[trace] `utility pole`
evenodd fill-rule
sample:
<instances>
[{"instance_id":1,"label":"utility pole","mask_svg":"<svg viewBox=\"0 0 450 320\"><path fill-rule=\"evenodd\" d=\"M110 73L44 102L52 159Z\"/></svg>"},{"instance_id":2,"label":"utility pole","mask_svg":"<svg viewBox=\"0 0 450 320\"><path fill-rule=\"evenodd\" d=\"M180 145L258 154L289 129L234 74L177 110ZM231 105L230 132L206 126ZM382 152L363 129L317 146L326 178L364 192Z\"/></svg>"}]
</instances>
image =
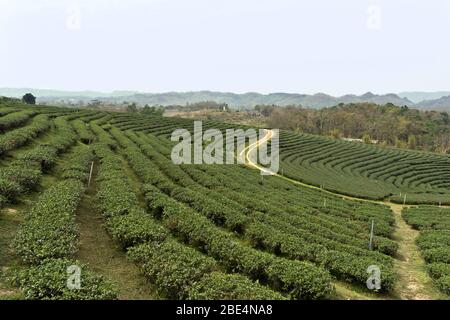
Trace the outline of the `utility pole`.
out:
<instances>
[{"instance_id":1,"label":"utility pole","mask_svg":"<svg viewBox=\"0 0 450 320\"><path fill-rule=\"evenodd\" d=\"M404 203L403 203L405 206L406 202L407 196L405 193L404 198Z\"/></svg>"},{"instance_id":2,"label":"utility pole","mask_svg":"<svg viewBox=\"0 0 450 320\"><path fill-rule=\"evenodd\" d=\"M92 161L90 172L88 184L88 188L89 188L91 181L93 170L94 165L94 161Z\"/></svg>"},{"instance_id":3,"label":"utility pole","mask_svg":"<svg viewBox=\"0 0 450 320\"><path fill-rule=\"evenodd\" d=\"M372 250L373 246L373 242L374 228L374 220L372 220L371 229L369 244L369 250Z\"/></svg>"}]
</instances>

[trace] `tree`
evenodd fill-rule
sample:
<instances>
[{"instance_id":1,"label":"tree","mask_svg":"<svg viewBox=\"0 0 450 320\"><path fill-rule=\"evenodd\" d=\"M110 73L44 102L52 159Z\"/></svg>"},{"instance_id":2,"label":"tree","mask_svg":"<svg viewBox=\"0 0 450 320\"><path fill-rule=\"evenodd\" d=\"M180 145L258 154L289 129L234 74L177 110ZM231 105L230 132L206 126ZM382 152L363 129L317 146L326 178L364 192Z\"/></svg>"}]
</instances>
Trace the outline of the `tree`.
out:
<instances>
[{"instance_id":1,"label":"tree","mask_svg":"<svg viewBox=\"0 0 450 320\"><path fill-rule=\"evenodd\" d=\"M32 105L36 104L36 98L33 94L29 93L27 93L23 96L22 101L27 104L32 104Z\"/></svg>"},{"instance_id":2,"label":"tree","mask_svg":"<svg viewBox=\"0 0 450 320\"><path fill-rule=\"evenodd\" d=\"M371 144L371 136L370 138L369 133L368 135L367 133L363 135L362 139L365 144Z\"/></svg>"},{"instance_id":3,"label":"tree","mask_svg":"<svg viewBox=\"0 0 450 320\"><path fill-rule=\"evenodd\" d=\"M406 147L406 143L397 137L395 137L394 140L395 147L400 148L404 148Z\"/></svg>"},{"instance_id":4,"label":"tree","mask_svg":"<svg viewBox=\"0 0 450 320\"><path fill-rule=\"evenodd\" d=\"M136 113L137 111L137 107L136 103L133 103L127 106L127 112Z\"/></svg>"},{"instance_id":5,"label":"tree","mask_svg":"<svg viewBox=\"0 0 450 320\"><path fill-rule=\"evenodd\" d=\"M341 134L340 130L335 128L336 129L332 129L330 133L331 136L336 139L340 139L341 138Z\"/></svg>"},{"instance_id":6,"label":"tree","mask_svg":"<svg viewBox=\"0 0 450 320\"><path fill-rule=\"evenodd\" d=\"M409 135L408 140L408 145L409 149L416 149L416 145L417 145L416 141L416 137L413 135Z\"/></svg>"},{"instance_id":7,"label":"tree","mask_svg":"<svg viewBox=\"0 0 450 320\"><path fill-rule=\"evenodd\" d=\"M164 107L162 106L152 106L150 107L147 103L141 111L141 113L146 114L152 115L156 115L161 116L164 112Z\"/></svg>"}]
</instances>

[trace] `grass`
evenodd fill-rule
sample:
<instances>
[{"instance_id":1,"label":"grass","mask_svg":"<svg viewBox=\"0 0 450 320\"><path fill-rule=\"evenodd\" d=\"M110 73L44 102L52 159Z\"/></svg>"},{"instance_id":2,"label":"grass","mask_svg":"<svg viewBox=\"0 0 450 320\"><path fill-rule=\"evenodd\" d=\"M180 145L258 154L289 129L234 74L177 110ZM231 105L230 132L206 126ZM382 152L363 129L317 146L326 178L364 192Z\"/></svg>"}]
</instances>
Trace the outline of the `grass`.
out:
<instances>
[{"instance_id":1,"label":"grass","mask_svg":"<svg viewBox=\"0 0 450 320\"><path fill-rule=\"evenodd\" d=\"M0 212L0 300L20 299L21 295L19 291L11 286L8 282L6 278L9 270L18 263L18 259L14 255L9 245L23 219L20 211L12 208L3 208Z\"/></svg>"},{"instance_id":2,"label":"grass","mask_svg":"<svg viewBox=\"0 0 450 320\"><path fill-rule=\"evenodd\" d=\"M427 300L446 299L450 298L438 290L429 276L426 270L425 263L417 246L415 241L419 234L419 231L413 229L403 220L401 213L404 207L400 205L390 204L394 213L396 228L393 235L394 239L399 245L398 255L395 261L395 267L399 277L395 288L395 292L400 299Z\"/></svg>"}]
</instances>

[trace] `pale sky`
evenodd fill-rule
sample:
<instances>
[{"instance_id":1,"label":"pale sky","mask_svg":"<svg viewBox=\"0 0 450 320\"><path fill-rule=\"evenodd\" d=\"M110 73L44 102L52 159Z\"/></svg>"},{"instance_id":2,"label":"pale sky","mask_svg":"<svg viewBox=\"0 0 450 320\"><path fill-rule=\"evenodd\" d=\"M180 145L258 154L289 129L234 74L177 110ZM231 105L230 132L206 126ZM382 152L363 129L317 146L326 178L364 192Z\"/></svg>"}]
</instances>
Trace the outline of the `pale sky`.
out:
<instances>
[{"instance_id":1,"label":"pale sky","mask_svg":"<svg viewBox=\"0 0 450 320\"><path fill-rule=\"evenodd\" d=\"M320 92L336 95L348 93L361 94L365 92L384 93L408 90L450 90L450 0L309 0L99 0L0 0L0 87L27 87L70 90L134 90L153 92L207 90L242 92L255 91L264 93L277 92L315 93Z\"/></svg>"}]
</instances>

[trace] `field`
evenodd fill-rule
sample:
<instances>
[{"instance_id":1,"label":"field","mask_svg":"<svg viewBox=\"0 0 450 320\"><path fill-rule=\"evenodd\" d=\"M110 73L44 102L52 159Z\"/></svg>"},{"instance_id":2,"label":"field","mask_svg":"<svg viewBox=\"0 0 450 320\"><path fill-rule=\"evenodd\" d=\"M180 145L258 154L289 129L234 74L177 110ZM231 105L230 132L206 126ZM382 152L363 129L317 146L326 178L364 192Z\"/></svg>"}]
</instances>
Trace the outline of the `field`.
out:
<instances>
[{"instance_id":1,"label":"field","mask_svg":"<svg viewBox=\"0 0 450 320\"><path fill-rule=\"evenodd\" d=\"M445 156L343 142L321 137L281 131L281 168L279 176L261 176L257 170L245 165L175 165L171 160L171 133L180 127L193 131L193 120L128 113L117 113L38 106L28 107L12 101L0 104L0 232L0 259L3 275L0 279L0 298L53 299L104 299L129 298L130 286L139 287L131 298L180 299L387 299L424 296L430 299L449 298L449 210L441 207L450 204L450 160ZM141 273L127 282L97 256L95 241L99 241L98 248L117 258L125 268L131 260ZM381 288L375 292L366 288L369 266L377 266L381 272ZM67 287L67 267L81 270L82 287L74 290ZM87 234L89 216L99 218L98 233L106 232L113 241ZM203 129L248 128L244 126L205 120ZM409 279L403 271L417 269L419 285L408 291ZM391 208L400 203L405 221L412 226L399 233L399 223L404 220ZM405 232L413 232L413 227L421 231L418 240L407 237ZM423 257L413 261L405 258L420 251ZM375 235L369 247L372 224ZM412 248L410 252L401 252L404 247Z\"/></svg>"},{"instance_id":2,"label":"field","mask_svg":"<svg viewBox=\"0 0 450 320\"><path fill-rule=\"evenodd\" d=\"M327 190L362 198L377 200L387 200L398 203L415 204L450 204L450 162L448 156L429 153L409 151L391 148L381 148L371 145L341 141L323 137L283 132L281 139L282 163L283 172L288 177L314 185L322 187Z\"/></svg>"}]
</instances>

